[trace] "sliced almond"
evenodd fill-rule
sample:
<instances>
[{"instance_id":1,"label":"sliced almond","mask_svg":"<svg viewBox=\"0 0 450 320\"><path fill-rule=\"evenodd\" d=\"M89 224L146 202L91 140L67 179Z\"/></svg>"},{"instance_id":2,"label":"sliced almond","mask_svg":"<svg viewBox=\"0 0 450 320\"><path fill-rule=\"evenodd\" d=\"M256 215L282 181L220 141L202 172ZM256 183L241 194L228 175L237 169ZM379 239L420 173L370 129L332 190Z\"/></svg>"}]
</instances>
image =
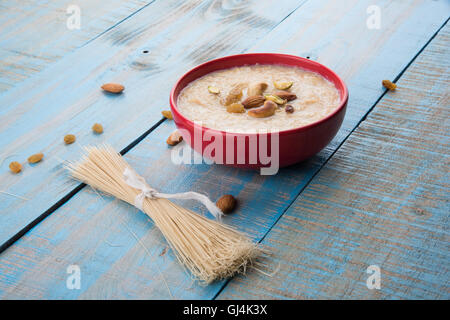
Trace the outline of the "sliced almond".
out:
<instances>
[{"instance_id":1,"label":"sliced almond","mask_svg":"<svg viewBox=\"0 0 450 320\"><path fill-rule=\"evenodd\" d=\"M276 109L277 109L277 105L273 101L267 100L266 99L263 106L258 108L252 109L248 111L248 115L252 117L259 118L263 118L271 116L274 114Z\"/></svg>"},{"instance_id":2,"label":"sliced almond","mask_svg":"<svg viewBox=\"0 0 450 320\"><path fill-rule=\"evenodd\" d=\"M170 135L166 141L168 145L174 146L181 142L183 139L183 138L178 130L176 130Z\"/></svg>"},{"instance_id":3,"label":"sliced almond","mask_svg":"<svg viewBox=\"0 0 450 320\"><path fill-rule=\"evenodd\" d=\"M242 104L246 109L258 107L264 104L265 99L264 96L260 95L255 95L257 96L250 96L243 101Z\"/></svg>"}]
</instances>

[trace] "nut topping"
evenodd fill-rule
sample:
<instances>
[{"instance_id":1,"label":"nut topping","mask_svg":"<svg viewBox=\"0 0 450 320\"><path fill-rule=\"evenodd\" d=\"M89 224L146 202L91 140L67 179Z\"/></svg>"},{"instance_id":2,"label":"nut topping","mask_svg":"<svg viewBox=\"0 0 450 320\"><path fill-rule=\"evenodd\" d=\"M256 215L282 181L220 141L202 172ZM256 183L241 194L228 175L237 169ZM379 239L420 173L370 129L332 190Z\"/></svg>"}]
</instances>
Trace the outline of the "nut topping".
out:
<instances>
[{"instance_id":1,"label":"nut topping","mask_svg":"<svg viewBox=\"0 0 450 320\"><path fill-rule=\"evenodd\" d=\"M282 99L289 101L297 99L297 96L293 93L286 91L278 91L274 93L274 95L280 97Z\"/></svg>"},{"instance_id":2,"label":"nut topping","mask_svg":"<svg viewBox=\"0 0 450 320\"><path fill-rule=\"evenodd\" d=\"M274 114L276 109L277 109L277 105L273 101L267 100L266 99L263 106L258 108L252 109L248 111L248 115L252 117L259 118L263 118L271 116Z\"/></svg>"},{"instance_id":3,"label":"nut topping","mask_svg":"<svg viewBox=\"0 0 450 320\"><path fill-rule=\"evenodd\" d=\"M249 87L247 91L247 95L250 96L256 96L263 95L263 92L267 89L268 85L265 83L258 83L250 86Z\"/></svg>"},{"instance_id":4,"label":"nut topping","mask_svg":"<svg viewBox=\"0 0 450 320\"><path fill-rule=\"evenodd\" d=\"M264 104L265 99L263 96L259 95L255 96L250 96L243 101L242 104L246 109L258 107Z\"/></svg>"},{"instance_id":5,"label":"nut topping","mask_svg":"<svg viewBox=\"0 0 450 320\"><path fill-rule=\"evenodd\" d=\"M240 103L232 103L226 107L227 112L232 113L244 113L245 111L244 106Z\"/></svg>"},{"instance_id":6,"label":"nut topping","mask_svg":"<svg viewBox=\"0 0 450 320\"><path fill-rule=\"evenodd\" d=\"M226 106L227 106L233 103L240 102L240 98L241 99L243 94L242 92L245 85L243 84L238 84L229 92L225 99L224 104Z\"/></svg>"},{"instance_id":7,"label":"nut topping","mask_svg":"<svg viewBox=\"0 0 450 320\"><path fill-rule=\"evenodd\" d=\"M288 101L284 99L283 99L278 96L274 95L265 95L265 99L268 100L272 101L277 104L280 105L284 104Z\"/></svg>"},{"instance_id":8,"label":"nut topping","mask_svg":"<svg viewBox=\"0 0 450 320\"><path fill-rule=\"evenodd\" d=\"M219 88L212 86L208 86L208 91L213 94L219 94L220 92Z\"/></svg>"},{"instance_id":9,"label":"nut topping","mask_svg":"<svg viewBox=\"0 0 450 320\"><path fill-rule=\"evenodd\" d=\"M283 81L274 81L273 83L276 89L283 90L288 90L293 84L293 82L291 81L281 82Z\"/></svg>"}]
</instances>

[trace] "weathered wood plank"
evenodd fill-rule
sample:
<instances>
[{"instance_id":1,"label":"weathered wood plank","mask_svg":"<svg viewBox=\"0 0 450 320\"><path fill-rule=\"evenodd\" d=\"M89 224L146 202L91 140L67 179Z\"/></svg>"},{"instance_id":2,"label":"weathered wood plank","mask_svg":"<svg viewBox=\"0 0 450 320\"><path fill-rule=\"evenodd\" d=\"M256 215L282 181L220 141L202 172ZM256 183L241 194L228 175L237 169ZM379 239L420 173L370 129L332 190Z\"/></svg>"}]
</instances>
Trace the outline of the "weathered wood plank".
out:
<instances>
[{"instance_id":1,"label":"weathered wood plank","mask_svg":"<svg viewBox=\"0 0 450 320\"><path fill-rule=\"evenodd\" d=\"M263 242L274 254L266 263L272 268L279 266L279 270L271 277L256 273L233 279L220 295L221 299L281 299L285 298L304 299L330 298L385 299L450 299L449 211L450 164L450 94L448 86L450 79L450 27L446 26L404 74L398 83L398 90L386 95L313 180L270 232ZM371 265L378 265L381 270L381 290L369 290L366 285L366 268Z\"/></svg>"},{"instance_id":2,"label":"weathered wood plank","mask_svg":"<svg viewBox=\"0 0 450 320\"><path fill-rule=\"evenodd\" d=\"M5 106L0 113L0 136L1 158L0 189L34 201L28 201L1 194L0 242L3 243L24 226L50 207L75 186L61 174L61 159L74 159L80 150L79 146L107 141L120 150L146 130L160 118L159 111L165 108L171 83L184 71L201 60L215 57L219 54L237 53L261 37L277 23L272 18L289 14L288 9L296 8L298 4L266 4L262 2L231 5L227 2L202 3L199 7L187 2L183 7L167 1L155 4L133 17L133 21L126 22L28 82L23 86L0 99L0 104ZM359 66L362 76L346 78L357 88L365 81L366 91L351 96L350 102L354 101L343 128L328 150L334 150L337 144L360 119L383 90L369 86L366 69L375 64L387 78L395 76L443 19L448 2L435 2L403 3L401 7L391 8L390 3L384 3L383 12L390 12L383 20L386 26L380 30L365 29L365 11L370 2L349 2L343 7L331 2L306 3L305 9L289 16L280 27L279 36L270 33L267 41L251 49L255 51L272 51L274 47L283 48L285 52L308 55L335 68L340 73L345 73L349 65L354 70L358 70L358 63L366 63L363 67ZM46 160L38 165L39 170L27 167L19 176L10 175L7 166L9 161L23 159L40 150L46 154ZM124 81L127 87L125 94L118 97L105 96L97 89L104 81ZM364 41L371 49L357 54L370 54L370 63L341 53L351 42L356 46L357 41ZM61 137L68 132L76 134L78 141L75 145L64 147ZM92 135L90 128L93 122L102 122L106 132L101 136ZM334 18L325 18L335 12L351 19L337 24ZM324 56L313 56L312 45L324 52ZM334 31L327 36L316 36L323 28L330 30ZM44 188L48 191L36 200L36 191ZM347 32L350 28L366 30L364 34ZM237 40L230 47L222 44L233 37ZM388 51L398 44L402 47L394 55ZM377 43L380 55L373 54L372 43ZM303 37L295 37L291 30L298 30ZM429 18L427 25L423 20L422 14ZM179 30L184 30L187 35L179 36ZM194 41L198 34L203 34L202 39ZM200 27L198 21L201 16L205 16ZM284 39L285 44L276 43L277 39ZM424 28L414 28L420 21ZM202 27L211 31L205 36ZM300 20L303 28L297 29ZM91 52L97 52L95 60ZM151 26L147 21L156 21ZM176 23L168 26L163 23ZM251 33L244 31L253 28Z\"/></svg>"},{"instance_id":3,"label":"weathered wood plank","mask_svg":"<svg viewBox=\"0 0 450 320\"><path fill-rule=\"evenodd\" d=\"M85 189L1 255L0 292L4 298L23 297L48 298L172 298L213 298L223 284L219 283L204 288L192 282L188 275L184 274L170 251L160 257L166 246L160 234L144 215L123 204L106 197L100 202L98 195L89 189ZM339 53L344 44L354 41L377 42L381 57L374 53L368 61L362 61L359 70L346 79L349 84L352 99L349 106L349 113L342 132L331 146L316 157L305 163L282 170L276 177L260 176L256 173L217 166L200 165L190 166L186 165L176 166L170 161L170 153L165 144L165 138L173 128L173 123L169 122L163 124L129 153L127 158L133 166L148 179L149 183L169 192L192 190L208 193L213 199L224 193L233 193L242 201L238 212L226 221L249 233L256 241L262 238L324 162L339 143L383 92L377 80L367 76L365 68L375 62L380 73L385 73L387 78L396 76L443 22L446 17L441 13L446 4L441 2L404 3L404 7L395 14L390 15L382 32L377 33L367 29L363 36L356 37L346 31L365 24L356 13L363 14L369 3L356 5L350 1L346 10L338 11L343 17L353 17L347 22L347 28L341 27L338 38L332 28L340 18L335 16L335 1L323 3L315 2L304 5L308 10L293 14L278 27L279 36L289 35L289 30L298 29L298 24L320 16L319 6L327 15L320 24L310 25L308 33L296 41L288 41L283 47L285 51L301 53L307 43L312 42L316 45L324 45L322 49L331 57L332 47ZM69 264L79 264L84 281L81 290L69 290L65 287L66 269ZM349 66L357 70L356 58L349 54L330 66L341 73ZM259 44L261 52L272 46L274 34L270 34L271 40ZM204 210L191 202L184 205L200 212ZM420 14L425 12L432 18L425 24ZM423 29L407 29L422 20ZM315 40L321 28L328 31L319 40ZM396 43L402 45L406 42L411 44L400 50Z\"/></svg>"},{"instance_id":4,"label":"weathered wood plank","mask_svg":"<svg viewBox=\"0 0 450 320\"><path fill-rule=\"evenodd\" d=\"M243 51L268 32L300 5L303 1L251 1L241 2L217 1L186 1L182 3L175 1L155 2L94 41L88 44L15 89L9 90L0 100L0 159L1 163L0 180L0 190L21 196L29 201L0 193L0 243L1 245L75 187L75 183L62 174L61 160L78 158L82 146L107 141L120 150L129 144L161 119L160 111L167 108L169 92L174 81L190 68L202 61L219 56ZM22 173L13 176L9 171L8 164L11 160L23 161L36 152L42 152L46 155L44 161L33 167L25 165ZM124 94L117 96L107 95L101 92L100 87L103 83L112 81L123 82L126 88ZM76 134L77 143L66 147L62 139L66 133ZM96 122L100 122L106 130L102 135L94 135L90 127ZM38 191L45 189L45 194Z\"/></svg>"},{"instance_id":5,"label":"weathered wood plank","mask_svg":"<svg viewBox=\"0 0 450 320\"><path fill-rule=\"evenodd\" d=\"M126 1L118 0L109 1L107 6L104 1L75 1L70 0L48 1L24 0L10 0L0 2L0 93L4 92L12 87L34 75L61 58L94 38L151 2L143 0L130 0ZM73 15L72 10L68 15L67 10L70 5L77 5L80 10L80 29L68 29L66 20Z\"/></svg>"}]
</instances>

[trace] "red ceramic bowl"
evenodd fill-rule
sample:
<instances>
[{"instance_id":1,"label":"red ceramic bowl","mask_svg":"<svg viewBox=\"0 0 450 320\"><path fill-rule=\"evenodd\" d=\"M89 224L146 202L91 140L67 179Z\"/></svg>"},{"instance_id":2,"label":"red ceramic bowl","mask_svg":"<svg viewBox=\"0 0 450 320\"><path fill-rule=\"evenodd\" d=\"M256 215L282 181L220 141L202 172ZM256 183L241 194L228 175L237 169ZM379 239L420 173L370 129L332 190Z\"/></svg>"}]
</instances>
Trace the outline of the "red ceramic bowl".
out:
<instances>
[{"instance_id":1,"label":"red ceramic bowl","mask_svg":"<svg viewBox=\"0 0 450 320\"><path fill-rule=\"evenodd\" d=\"M217 163L247 168L258 168L268 166L267 156L261 156L261 150L266 140L268 147L263 153L272 156L278 153L278 166L282 167L297 163L310 157L322 150L333 138L338 131L344 118L348 97L348 90L342 79L330 69L316 62L303 58L291 55L271 53L253 53L228 56L206 62L190 70L179 79L171 91L170 103L175 123L186 141L194 150ZM201 126L186 118L180 113L177 107L177 100L180 93L189 83L211 72L223 69L254 64L271 64L293 66L318 73L334 84L340 93L341 102L339 107L332 113L319 121L304 126L275 133L265 133L243 134L226 132L212 129Z\"/></svg>"}]
</instances>

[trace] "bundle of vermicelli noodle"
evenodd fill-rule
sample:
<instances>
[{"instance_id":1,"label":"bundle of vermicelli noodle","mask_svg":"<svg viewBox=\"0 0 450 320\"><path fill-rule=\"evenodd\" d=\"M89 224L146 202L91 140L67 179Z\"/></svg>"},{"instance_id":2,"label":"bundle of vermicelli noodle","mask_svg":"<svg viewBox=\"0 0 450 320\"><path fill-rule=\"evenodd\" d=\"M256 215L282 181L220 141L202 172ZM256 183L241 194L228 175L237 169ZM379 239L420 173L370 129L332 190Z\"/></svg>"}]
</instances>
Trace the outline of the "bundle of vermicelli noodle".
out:
<instances>
[{"instance_id":1,"label":"bundle of vermicelli noodle","mask_svg":"<svg viewBox=\"0 0 450 320\"><path fill-rule=\"evenodd\" d=\"M142 190L131 186L130 180L137 179L146 186L147 190L155 191L146 184L142 177L138 176L123 158L109 146L86 148L87 153L79 162L68 165L68 169L73 177L95 188L138 207L151 218L167 240L181 264L188 268L195 277L206 283L229 277L237 273L244 272L247 266L250 266L260 251L256 244L243 234L217 221L211 220L175 204L168 199L149 196L145 196ZM156 192L152 195L160 194ZM202 197L206 196L196 194Z\"/></svg>"}]
</instances>

